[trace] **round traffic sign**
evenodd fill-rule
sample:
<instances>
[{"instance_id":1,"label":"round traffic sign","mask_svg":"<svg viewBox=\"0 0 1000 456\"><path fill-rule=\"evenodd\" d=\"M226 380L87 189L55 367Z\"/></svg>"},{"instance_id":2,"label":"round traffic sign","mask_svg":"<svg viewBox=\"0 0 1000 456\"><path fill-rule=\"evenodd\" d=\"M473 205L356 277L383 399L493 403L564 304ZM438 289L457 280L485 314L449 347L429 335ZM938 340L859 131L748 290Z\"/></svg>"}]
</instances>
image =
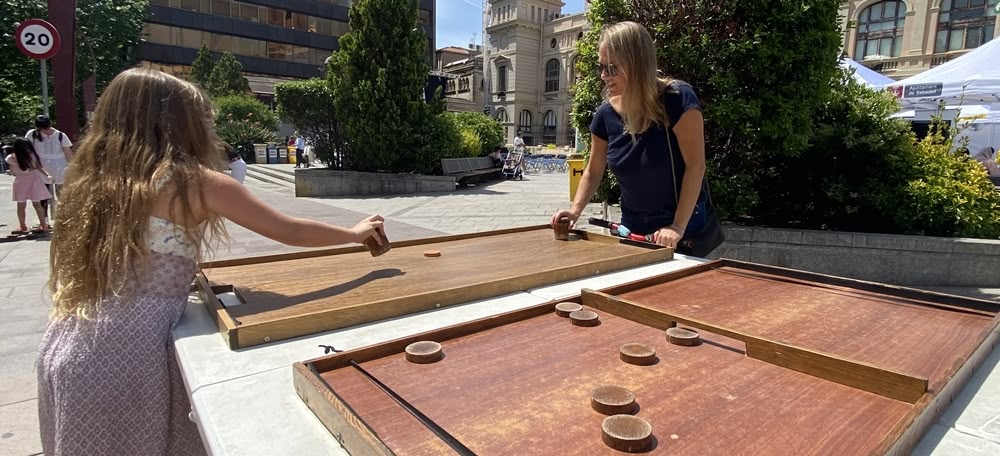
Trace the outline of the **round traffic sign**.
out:
<instances>
[{"instance_id":1,"label":"round traffic sign","mask_svg":"<svg viewBox=\"0 0 1000 456\"><path fill-rule=\"evenodd\" d=\"M54 56L58 52L60 44L60 37L56 28L48 22L40 19L28 19L21 23L16 30L15 35L16 44L22 53L31 58L36 59L48 59Z\"/></svg>"}]
</instances>

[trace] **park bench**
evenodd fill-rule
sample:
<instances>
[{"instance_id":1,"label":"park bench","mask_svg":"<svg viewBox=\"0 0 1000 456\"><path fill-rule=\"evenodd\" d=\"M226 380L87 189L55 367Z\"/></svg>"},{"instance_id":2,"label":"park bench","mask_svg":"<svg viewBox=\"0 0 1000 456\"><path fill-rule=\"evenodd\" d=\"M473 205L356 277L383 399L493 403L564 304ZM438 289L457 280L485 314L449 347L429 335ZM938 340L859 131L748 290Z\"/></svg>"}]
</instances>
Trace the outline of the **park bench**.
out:
<instances>
[{"instance_id":1,"label":"park bench","mask_svg":"<svg viewBox=\"0 0 1000 456\"><path fill-rule=\"evenodd\" d=\"M501 168L496 166L492 158L486 157L479 157L475 158L458 158L440 159L444 176L453 176L458 184L462 185L499 176Z\"/></svg>"}]
</instances>

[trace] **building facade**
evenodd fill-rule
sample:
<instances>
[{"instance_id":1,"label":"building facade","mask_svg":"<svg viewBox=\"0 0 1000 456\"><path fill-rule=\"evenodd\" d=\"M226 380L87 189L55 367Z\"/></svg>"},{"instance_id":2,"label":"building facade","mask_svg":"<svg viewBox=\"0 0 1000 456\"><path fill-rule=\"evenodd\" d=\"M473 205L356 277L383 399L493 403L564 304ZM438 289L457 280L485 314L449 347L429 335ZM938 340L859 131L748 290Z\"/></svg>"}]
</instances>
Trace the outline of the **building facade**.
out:
<instances>
[{"instance_id":1,"label":"building facade","mask_svg":"<svg viewBox=\"0 0 1000 456\"><path fill-rule=\"evenodd\" d=\"M482 112L484 108L484 89L482 51L482 47L473 45L468 48L448 47L435 51L435 71L448 76L444 91L448 110L454 112Z\"/></svg>"},{"instance_id":2,"label":"building facade","mask_svg":"<svg viewBox=\"0 0 1000 456\"><path fill-rule=\"evenodd\" d=\"M326 58L339 47L338 38L349 30L348 20L349 0L150 0L144 31L144 41L138 48L137 57L144 65L185 77L190 74L190 64L204 43L217 59L224 52L231 52L241 63L254 92L261 96L273 95L274 84L290 80L317 77L323 74ZM435 47L435 14L436 0L419 0L419 22L428 37L427 58L430 65Z\"/></svg>"},{"instance_id":3,"label":"building facade","mask_svg":"<svg viewBox=\"0 0 1000 456\"><path fill-rule=\"evenodd\" d=\"M559 0L488 0L483 51L478 60L482 66L483 82L477 86L473 67L466 68L473 76L466 85L456 82L457 87L467 87L471 93L477 89L481 92L481 99L477 101L474 94L455 94L470 98L469 105L478 105L476 110L486 110L504 125L508 143L512 143L515 135L520 132L527 145L541 145L574 146L576 134L569 121L572 108L572 98L569 90L575 78L576 46L587 26L584 13L562 15L563 2Z\"/></svg>"},{"instance_id":4,"label":"building facade","mask_svg":"<svg viewBox=\"0 0 1000 456\"><path fill-rule=\"evenodd\" d=\"M996 32L997 0L851 0L843 4L841 11L844 31L844 52L856 61L897 80L911 76L948 61L969 51L992 39Z\"/></svg>"}]
</instances>

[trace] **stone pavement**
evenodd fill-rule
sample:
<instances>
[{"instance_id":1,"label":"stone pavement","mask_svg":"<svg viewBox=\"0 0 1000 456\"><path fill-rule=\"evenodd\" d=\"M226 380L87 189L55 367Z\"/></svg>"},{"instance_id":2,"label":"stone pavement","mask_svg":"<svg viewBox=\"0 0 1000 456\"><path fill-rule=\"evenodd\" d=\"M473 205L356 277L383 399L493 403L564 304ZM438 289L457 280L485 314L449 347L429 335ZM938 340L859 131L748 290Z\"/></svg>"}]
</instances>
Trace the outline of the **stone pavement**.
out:
<instances>
[{"instance_id":1,"label":"stone pavement","mask_svg":"<svg viewBox=\"0 0 1000 456\"><path fill-rule=\"evenodd\" d=\"M261 199L288 214L315 219L348 227L371 213L380 213L387 219L386 230L392 241L547 223L554 211L569 206L566 173L527 175L524 181L497 181L459 189L452 193L354 198L295 198L292 184L279 180L264 182L248 176L246 185ZM0 332L5 340L0 347L0 455L40 455L34 365L37 349L51 304L44 287L48 277L48 240L0 243ZM231 243L216 250L216 258L266 254L302 250L271 241L240 227L229 224ZM16 224L15 206L10 200L12 177L0 174L0 233L9 232ZM1000 295L1000 290L950 289L946 292L984 297ZM583 218L601 215L600 205L590 205ZM291 165L268 165L272 169L293 173ZM614 209L608 218L616 220L620 217ZM29 209L29 223L35 222Z\"/></svg>"}]
</instances>

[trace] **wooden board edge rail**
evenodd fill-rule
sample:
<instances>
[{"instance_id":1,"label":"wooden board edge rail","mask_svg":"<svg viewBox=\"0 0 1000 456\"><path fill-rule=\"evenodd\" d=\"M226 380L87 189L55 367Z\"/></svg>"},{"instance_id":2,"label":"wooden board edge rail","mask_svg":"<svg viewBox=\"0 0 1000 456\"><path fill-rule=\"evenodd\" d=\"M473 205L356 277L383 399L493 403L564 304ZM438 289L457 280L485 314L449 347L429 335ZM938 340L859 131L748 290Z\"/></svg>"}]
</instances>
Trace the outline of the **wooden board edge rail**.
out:
<instances>
[{"instance_id":1,"label":"wooden board edge rail","mask_svg":"<svg viewBox=\"0 0 1000 456\"><path fill-rule=\"evenodd\" d=\"M926 433L938 420L950 405L958 396L976 372L1000 343L1000 315L993 320L993 324L987 329L982 342L960 366L940 391L935 391L933 395L929 395L920 401L921 407L916 407L891 431L884 438L879 447L879 454L890 456L902 456L909 455L922 439Z\"/></svg>"},{"instance_id":2,"label":"wooden board edge rail","mask_svg":"<svg viewBox=\"0 0 1000 456\"><path fill-rule=\"evenodd\" d=\"M756 359L837 383L912 404L917 402L927 391L927 379L912 376L868 364L850 360L833 355L757 337L719 326L652 308L604 293L584 288L581 293L582 304L608 313L659 329L665 329L677 323L745 342L747 356Z\"/></svg>"},{"instance_id":3,"label":"wooden board edge rail","mask_svg":"<svg viewBox=\"0 0 1000 456\"><path fill-rule=\"evenodd\" d=\"M239 348L237 338L235 332L238 324L229 314L214 292L210 283L203 273L200 271L196 273L197 284L204 299L204 304L211 318L216 324L219 331L231 349Z\"/></svg>"},{"instance_id":4,"label":"wooden board edge rail","mask_svg":"<svg viewBox=\"0 0 1000 456\"><path fill-rule=\"evenodd\" d=\"M227 337L231 349L244 348L306 335L442 308L495 297L578 278L614 272L673 259L673 249L652 248L647 251L614 258L604 259L552 269L537 274L521 276L511 279L501 279L366 303L332 310L325 310L283 318L255 324L237 324L214 295L204 274L199 274L200 286L210 298L210 312L219 324L220 329ZM233 326L224 327L223 323Z\"/></svg>"},{"instance_id":5,"label":"wooden board edge rail","mask_svg":"<svg viewBox=\"0 0 1000 456\"><path fill-rule=\"evenodd\" d=\"M367 246L359 245L341 247L257 256L242 257L204 262L198 266L202 269L207 269L229 267L280 261L292 260L359 252L368 252ZM528 226L489 231L414 239L398 241L391 241L393 247L403 247L486 237L547 229L551 229L550 225L533 225ZM597 233L588 233L612 239L617 239L610 236Z\"/></svg>"},{"instance_id":6,"label":"wooden board edge rail","mask_svg":"<svg viewBox=\"0 0 1000 456\"><path fill-rule=\"evenodd\" d=\"M366 422L360 418L357 414L323 379L310 363L295 362L293 366L293 384L297 394L327 429L338 443L348 450L352 456L390 456L394 454L382 441Z\"/></svg>"}]
</instances>

